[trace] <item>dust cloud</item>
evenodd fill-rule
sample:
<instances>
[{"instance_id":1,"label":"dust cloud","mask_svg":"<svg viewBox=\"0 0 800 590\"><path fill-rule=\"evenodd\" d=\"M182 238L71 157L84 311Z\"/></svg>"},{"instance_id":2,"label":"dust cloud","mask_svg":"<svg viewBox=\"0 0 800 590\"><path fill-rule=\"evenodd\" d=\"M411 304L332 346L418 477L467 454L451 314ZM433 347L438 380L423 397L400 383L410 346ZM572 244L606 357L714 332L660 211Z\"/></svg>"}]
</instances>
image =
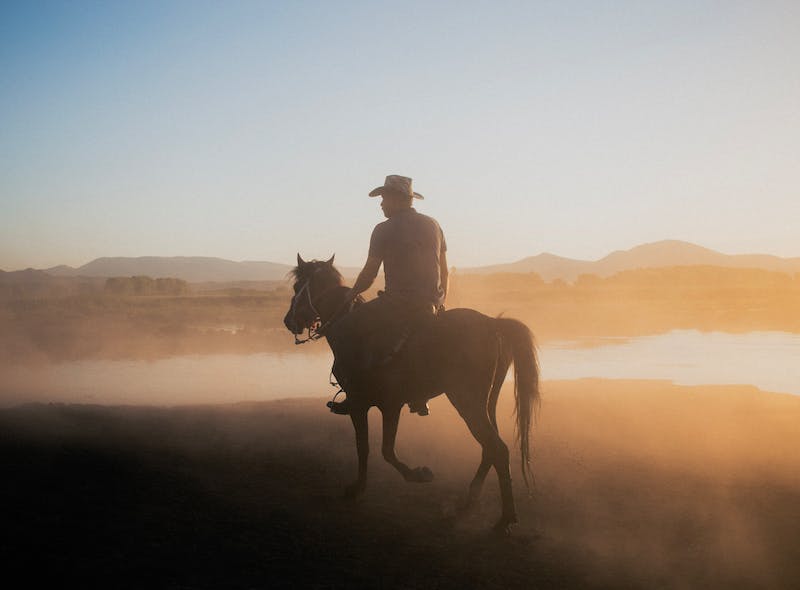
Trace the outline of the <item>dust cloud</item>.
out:
<instances>
[{"instance_id":1,"label":"dust cloud","mask_svg":"<svg viewBox=\"0 0 800 590\"><path fill-rule=\"evenodd\" d=\"M27 404L0 410L0 455L8 480L0 499L7 512L0 543L7 562L35 577L47 574L122 587L158 584L179 587L266 587L269 580L316 587L389 585L412 588L528 588L794 588L800 586L800 427L800 397L766 393L749 386L677 386L661 381L581 380L544 382L543 404L533 439L536 486L528 498L514 451L515 492L521 523L512 538L499 540L487 533L500 507L495 477L488 479L483 501L474 513L457 518L457 509L480 458L479 448L446 398L433 400L431 417L402 416L397 453L413 465L429 465L437 478L428 485L406 485L380 456L380 417L372 411L370 479L365 497L355 505L342 503L341 491L354 475L356 461L351 421L327 412L328 385L318 380L329 360L323 343L299 353L281 324L290 296L284 284L257 290L214 290L168 295L133 296L97 292L0 291L0 375L13 391L35 386L44 399L59 402L60 379L36 382L40 367L56 365L83 375L85 405ZM526 320L541 343L569 339L588 342L692 329L737 332L768 330L800 333L800 281L797 276L746 270L697 267L633 271L607 278L581 277L575 283L545 282L535 275L453 276L452 307L465 306ZM198 365L180 400L165 399L158 387L137 398L135 372L101 373L102 362L145 363L157 373L160 361L179 357ZM280 389L309 397L281 401L167 408L154 406L220 401L203 393L230 385L231 403ZM253 354L293 355L289 365L264 372L281 373L281 382L249 371L234 359ZM514 450L510 391L503 392L499 411L501 435ZM115 380L132 387L111 406L91 404ZM28 401L5 395L6 406ZM226 355L230 364L213 364Z\"/></svg>"},{"instance_id":2,"label":"dust cloud","mask_svg":"<svg viewBox=\"0 0 800 590\"><path fill-rule=\"evenodd\" d=\"M800 519L799 398L738 387L678 387L661 382L580 380L547 383L533 441L535 484L530 498L523 485L513 439L511 390L501 393L500 432L512 449L512 467L520 524L509 539L498 539L487 532L499 514L499 490L492 473L476 511L459 517L457 510L480 458L479 448L446 398L435 399L428 418L403 414L397 448L403 461L432 468L436 478L431 484L407 484L380 458L380 417L374 410L370 416L372 454L366 495L354 505L340 499L344 487L355 476L356 460L350 420L326 412L323 398L244 404L171 408L31 405L0 411L0 452L14 483L3 488L2 503L16 507L3 532L11 563L24 564L32 558L53 562L53 573L99 581L122 571L131 583L169 579L191 586L259 587L292 583L319 587L386 584L417 588L462 588L465 584L491 588L794 588L800 580L800 551L795 541Z\"/></svg>"}]
</instances>

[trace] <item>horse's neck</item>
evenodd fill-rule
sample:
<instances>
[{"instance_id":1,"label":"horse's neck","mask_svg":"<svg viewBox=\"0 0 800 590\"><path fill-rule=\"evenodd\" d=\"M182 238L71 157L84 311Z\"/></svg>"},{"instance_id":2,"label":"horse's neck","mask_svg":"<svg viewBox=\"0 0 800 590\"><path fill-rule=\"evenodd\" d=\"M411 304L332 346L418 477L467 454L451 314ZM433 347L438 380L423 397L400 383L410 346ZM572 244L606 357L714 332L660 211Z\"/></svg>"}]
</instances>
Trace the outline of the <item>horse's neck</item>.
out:
<instances>
[{"instance_id":1,"label":"horse's neck","mask_svg":"<svg viewBox=\"0 0 800 590\"><path fill-rule=\"evenodd\" d=\"M323 323L331 321L336 315L340 313L345 302L346 293L350 290L346 285L337 285L332 287L326 292L325 296L319 305L320 319Z\"/></svg>"}]
</instances>

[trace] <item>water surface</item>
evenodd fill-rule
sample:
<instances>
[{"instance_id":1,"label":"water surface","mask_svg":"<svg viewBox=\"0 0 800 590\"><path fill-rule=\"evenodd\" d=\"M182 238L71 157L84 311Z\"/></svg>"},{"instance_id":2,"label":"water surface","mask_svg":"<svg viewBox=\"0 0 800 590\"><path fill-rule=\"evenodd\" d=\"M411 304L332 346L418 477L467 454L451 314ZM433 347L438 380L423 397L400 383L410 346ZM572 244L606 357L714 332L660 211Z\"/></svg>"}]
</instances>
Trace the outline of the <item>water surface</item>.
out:
<instances>
[{"instance_id":1,"label":"water surface","mask_svg":"<svg viewBox=\"0 0 800 590\"><path fill-rule=\"evenodd\" d=\"M800 394L800 335L781 332L754 332L742 334L682 330L660 335L619 340L609 339L605 342L589 348L577 346L575 342L554 343L539 350L544 379L568 379L585 377L668 380L680 385L729 384L746 384L756 386L766 391Z\"/></svg>"},{"instance_id":2,"label":"water surface","mask_svg":"<svg viewBox=\"0 0 800 590\"><path fill-rule=\"evenodd\" d=\"M328 383L332 358L324 344L319 343L313 354L299 350L292 353L276 354L183 356L151 361L134 360L124 361L93 360L34 366L0 367L0 405L7 406L30 401L114 404L147 404L170 405L197 403L225 403L307 396L324 397L336 392ZM658 379L686 385L721 384L748 384L769 391L800 395L800 335L777 332L757 332L744 334L706 333L690 330L620 341L609 339L587 348L576 342L561 342L542 347L540 354L543 380L572 379L589 377L622 379Z\"/></svg>"}]
</instances>

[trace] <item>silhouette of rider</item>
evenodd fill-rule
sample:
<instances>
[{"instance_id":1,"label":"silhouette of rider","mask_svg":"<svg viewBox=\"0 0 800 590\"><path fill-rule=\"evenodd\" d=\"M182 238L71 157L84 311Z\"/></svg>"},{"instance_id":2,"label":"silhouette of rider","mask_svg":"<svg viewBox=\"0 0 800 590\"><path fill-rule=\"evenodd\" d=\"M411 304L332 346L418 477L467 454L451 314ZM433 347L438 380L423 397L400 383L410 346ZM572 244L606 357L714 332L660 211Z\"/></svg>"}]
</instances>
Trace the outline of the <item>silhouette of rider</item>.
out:
<instances>
[{"instance_id":1,"label":"silhouette of rider","mask_svg":"<svg viewBox=\"0 0 800 590\"><path fill-rule=\"evenodd\" d=\"M369 192L370 197L382 196L380 205L386 220L376 225L371 236L367 260L349 294L351 300L371 287L383 263L385 279L385 291L379 293L379 297L365 304L359 312L372 314L380 325L381 337L368 343L375 349L371 364L383 364L402 347L414 327L434 316L443 309L448 287L448 273L445 238L438 222L431 217L419 213L412 207L414 199L424 199L422 195L413 191L411 178L397 175L388 175L383 185ZM333 413L349 414L349 399L342 402L328 402ZM421 400L409 403L411 411L423 415L428 415L427 402Z\"/></svg>"}]
</instances>

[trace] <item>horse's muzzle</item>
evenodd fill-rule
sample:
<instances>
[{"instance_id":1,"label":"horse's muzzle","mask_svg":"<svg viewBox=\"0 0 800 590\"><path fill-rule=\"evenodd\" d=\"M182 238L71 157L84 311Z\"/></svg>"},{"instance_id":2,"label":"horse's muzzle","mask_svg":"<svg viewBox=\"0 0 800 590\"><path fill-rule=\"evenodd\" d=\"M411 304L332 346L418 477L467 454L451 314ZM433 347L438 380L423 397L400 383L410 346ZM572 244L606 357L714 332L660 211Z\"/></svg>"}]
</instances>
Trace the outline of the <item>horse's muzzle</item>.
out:
<instances>
[{"instance_id":1,"label":"horse's muzzle","mask_svg":"<svg viewBox=\"0 0 800 590\"><path fill-rule=\"evenodd\" d=\"M298 335L303 333L304 328L296 324L293 318L287 317L284 320L284 324L289 331L293 334Z\"/></svg>"}]
</instances>

